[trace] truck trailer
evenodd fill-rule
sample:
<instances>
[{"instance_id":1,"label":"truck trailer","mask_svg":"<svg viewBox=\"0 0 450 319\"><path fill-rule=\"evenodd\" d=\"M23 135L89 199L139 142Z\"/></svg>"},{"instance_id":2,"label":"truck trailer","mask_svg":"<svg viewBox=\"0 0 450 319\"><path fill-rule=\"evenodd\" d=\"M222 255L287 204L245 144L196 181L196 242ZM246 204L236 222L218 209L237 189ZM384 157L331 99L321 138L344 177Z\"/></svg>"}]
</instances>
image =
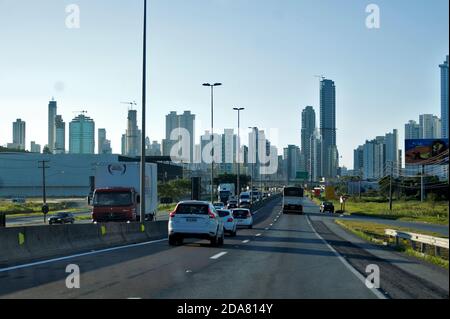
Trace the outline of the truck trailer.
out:
<instances>
[{"instance_id":1,"label":"truck trailer","mask_svg":"<svg viewBox=\"0 0 450 319\"><path fill-rule=\"evenodd\" d=\"M120 221L124 222L131 221L140 221L140 205L143 200L145 201L145 220L154 220L157 210L158 205L157 198L157 164L146 163L145 195L141 197L140 190L140 163L113 163L111 164L101 164L95 167L95 188L92 198L92 218L93 222L97 222Z\"/></svg>"}]
</instances>

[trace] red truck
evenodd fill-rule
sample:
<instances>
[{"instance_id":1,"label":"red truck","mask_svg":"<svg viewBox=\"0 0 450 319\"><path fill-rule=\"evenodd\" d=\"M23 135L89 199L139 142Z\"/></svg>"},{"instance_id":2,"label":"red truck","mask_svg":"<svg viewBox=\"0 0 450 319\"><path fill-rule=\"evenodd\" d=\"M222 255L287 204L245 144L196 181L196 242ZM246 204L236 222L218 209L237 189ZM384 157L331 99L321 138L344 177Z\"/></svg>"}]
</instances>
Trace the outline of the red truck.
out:
<instances>
[{"instance_id":1,"label":"red truck","mask_svg":"<svg viewBox=\"0 0 450 319\"><path fill-rule=\"evenodd\" d=\"M146 164L146 194L142 197L140 193L140 163L113 163L115 164L100 165L96 167L95 182L95 188L92 198L92 218L93 222L123 221L140 221L140 202L145 199L145 220L153 220L157 209L157 164Z\"/></svg>"}]
</instances>

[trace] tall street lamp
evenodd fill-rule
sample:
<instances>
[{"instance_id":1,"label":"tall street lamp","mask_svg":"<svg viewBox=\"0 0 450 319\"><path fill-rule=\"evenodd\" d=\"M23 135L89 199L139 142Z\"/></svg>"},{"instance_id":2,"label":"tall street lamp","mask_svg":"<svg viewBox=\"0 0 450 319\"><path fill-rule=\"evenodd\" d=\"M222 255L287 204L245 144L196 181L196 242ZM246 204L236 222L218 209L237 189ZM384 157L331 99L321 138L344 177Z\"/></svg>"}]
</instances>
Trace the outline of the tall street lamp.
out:
<instances>
[{"instance_id":1,"label":"tall street lamp","mask_svg":"<svg viewBox=\"0 0 450 319\"><path fill-rule=\"evenodd\" d=\"M214 202L214 197L213 199L214 193L214 186L213 188L214 182L213 180L214 176L214 87L223 85L221 84L223 83L216 83L212 84L208 83L204 83L203 86L212 88L211 89L211 139L213 144L212 145L212 152L211 173L211 202Z\"/></svg>"},{"instance_id":2,"label":"tall street lamp","mask_svg":"<svg viewBox=\"0 0 450 319\"><path fill-rule=\"evenodd\" d=\"M236 107L232 109L238 112L238 132L237 151L238 156L237 163L237 195L239 199L240 191L240 111L243 111L245 108Z\"/></svg>"},{"instance_id":3,"label":"tall street lamp","mask_svg":"<svg viewBox=\"0 0 450 319\"><path fill-rule=\"evenodd\" d=\"M257 161L256 150L257 144L258 142L256 138L256 142L254 153L255 154L255 158L254 159L252 155L252 157L251 182L251 188L250 192L251 204L253 204L253 188L254 170L254 162ZM256 127L247 127L250 129L254 132L257 132L258 130L258 128ZM249 143L250 145L250 140ZM256 133L255 136L256 137Z\"/></svg>"},{"instance_id":4,"label":"tall street lamp","mask_svg":"<svg viewBox=\"0 0 450 319\"><path fill-rule=\"evenodd\" d=\"M144 0L144 11L143 34L143 61L142 94L142 116L141 149L141 158L140 187L140 222L144 224L145 218L145 195L146 191L145 188L146 170L145 145L146 123L146 49L147 41L146 43L147 27L147 0Z\"/></svg>"}]
</instances>

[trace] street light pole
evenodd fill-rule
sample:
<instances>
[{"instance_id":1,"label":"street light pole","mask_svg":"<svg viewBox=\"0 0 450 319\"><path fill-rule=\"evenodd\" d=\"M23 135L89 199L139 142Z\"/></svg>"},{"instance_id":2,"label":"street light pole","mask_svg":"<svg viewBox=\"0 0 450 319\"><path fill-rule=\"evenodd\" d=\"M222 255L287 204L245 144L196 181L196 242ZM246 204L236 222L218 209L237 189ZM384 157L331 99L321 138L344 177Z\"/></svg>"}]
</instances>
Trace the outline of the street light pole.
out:
<instances>
[{"instance_id":1,"label":"street light pole","mask_svg":"<svg viewBox=\"0 0 450 319\"><path fill-rule=\"evenodd\" d=\"M144 224L145 218L145 195L146 191L145 188L146 172L145 143L146 121L146 51L147 19L147 0L144 0L144 11L143 34L143 61L142 94L142 121L141 144L141 161L140 184L140 222Z\"/></svg>"},{"instance_id":2,"label":"street light pole","mask_svg":"<svg viewBox=\"0 0 450 319\"><path fill-rule=\"evenodd\" d=\"M246 108L242 108L236 107L232 109L235 110L236 110L238 114L238 132L237 151L238 156L237 163L237 195L239 199L240 191L240 111L244 110Z\"/></svg>"},{"instance_id":3,"label":"street light pole","mask_svg":"<svg viewBox=\"0 0 450 319\"><path fill-rule=\"evenodd\" d=\"M255 159L252 155L252 162L251 181L251 188L250 192L251 204L253 204L253 188L254 170L254 165L257 160L256 155L256 149L258 141L256 138L256 142L254 153L255 155ZM253 133L259 129L256 127L250 127L248 128L253 130ZM249 143L250 145L250 140ZM256 133L255 136L256 137ZM254 159L254 162L253 160Z\"/></svg>"},{"instance_id":4,"label":"street light pole","mask_svg":"<svg viewBox=\"0 0 450 319\"><path fill-rule=\"evenodd\" d=\"M214 189L213 184L214 186L214 152L214 87L223 85L221 84L223 83L216 83L212 84L208 83L204 83L203 86L212 88L211 89L211 139L213 144L212 145L212 152L211 173L211 202L214 202Z\"/></svg>"}]
</instances>

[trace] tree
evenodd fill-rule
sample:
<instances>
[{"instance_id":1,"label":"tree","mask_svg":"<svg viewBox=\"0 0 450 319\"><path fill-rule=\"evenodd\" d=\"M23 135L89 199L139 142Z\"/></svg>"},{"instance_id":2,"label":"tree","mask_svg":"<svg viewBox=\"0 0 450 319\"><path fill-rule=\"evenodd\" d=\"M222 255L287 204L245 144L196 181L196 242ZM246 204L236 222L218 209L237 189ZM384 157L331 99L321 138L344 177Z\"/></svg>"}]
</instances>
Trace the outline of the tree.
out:
<instances>
[{"instance_id":1,"label":"tree","mask_svg":"<svg viewBox=\"0 0 450 319\"><path fill-rule=\"evenodd\" d=\"M222 174L214 178L214 184L216 185L228 183L233 184L237 187L237 175L235 174ZM240 187L242 188L246 187L250 184L251 178L250 176L244 175L240 175L239 182L240 180Z\"/></svg>"},{"instance_id":2,"label":"tree","mask_svg":"<svg viewBox=\"0 0 450 319\"><path fill-rule=\"evenodd\" d=\"M43 154L52 154L52 153L49 147L46 145L43 149Z\"/></svg>"}]
</instances>

